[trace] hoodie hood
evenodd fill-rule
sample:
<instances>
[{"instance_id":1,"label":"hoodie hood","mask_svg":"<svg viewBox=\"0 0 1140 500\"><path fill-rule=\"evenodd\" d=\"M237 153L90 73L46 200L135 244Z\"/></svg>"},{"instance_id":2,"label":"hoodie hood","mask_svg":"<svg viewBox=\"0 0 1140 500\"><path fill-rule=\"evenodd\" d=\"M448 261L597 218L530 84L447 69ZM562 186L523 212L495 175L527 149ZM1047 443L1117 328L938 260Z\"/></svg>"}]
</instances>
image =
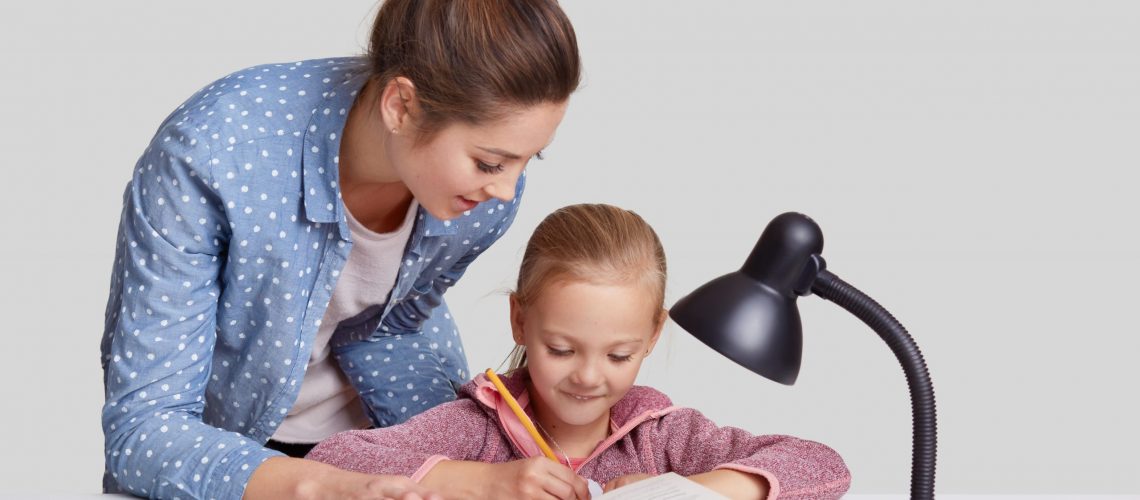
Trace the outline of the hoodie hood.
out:
<instances>
[{"instance_id":1,"label":"hoodie hood","mask_svg":"<svg viewBox=\"0 0 1140 500\"><path fill-rule=\"evenodd\" d=\"M473 380L463 385L459 391L459 397L473 400L498 423L514 446L526 457L541 456L542 452L519 418L511 409L503 396L484 373L479 373ZM666 395L652 388L641 386L633 386L622 399L610 409L610 436L599 445L586 461L592 458L640 424L649 419L658 418L676 409ZM527 388L528 372L525 367L499 377L508 391L532 421L535 417Z\"/></svg>"}]
</instances>

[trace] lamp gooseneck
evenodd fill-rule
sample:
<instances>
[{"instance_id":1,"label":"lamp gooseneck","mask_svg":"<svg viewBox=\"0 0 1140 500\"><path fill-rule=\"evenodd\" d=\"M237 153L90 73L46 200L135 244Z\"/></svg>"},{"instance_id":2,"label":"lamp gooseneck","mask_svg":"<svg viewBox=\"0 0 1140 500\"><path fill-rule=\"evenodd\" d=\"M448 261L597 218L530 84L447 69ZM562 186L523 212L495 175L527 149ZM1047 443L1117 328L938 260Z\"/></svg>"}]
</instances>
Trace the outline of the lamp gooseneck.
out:
<instances>
[{"instance_id":1,"label":"lamp gooseneck","mask_svg":"<svg viewBox=\"0 0 1140 500\"><path fill-rule=\"evenodd\" d=\"M812 290L820 297L833 302L857 317L874 330L888 345L902 366L905 374L910 392L912 408L912 455L911 498L925 500L934 498L934 480L936 465L937 432L935 399L931 380L923 357L917 345L904 327L883 307L871 298L828 271L822 271L812 285Z\"/></svg>"}]
</instances>

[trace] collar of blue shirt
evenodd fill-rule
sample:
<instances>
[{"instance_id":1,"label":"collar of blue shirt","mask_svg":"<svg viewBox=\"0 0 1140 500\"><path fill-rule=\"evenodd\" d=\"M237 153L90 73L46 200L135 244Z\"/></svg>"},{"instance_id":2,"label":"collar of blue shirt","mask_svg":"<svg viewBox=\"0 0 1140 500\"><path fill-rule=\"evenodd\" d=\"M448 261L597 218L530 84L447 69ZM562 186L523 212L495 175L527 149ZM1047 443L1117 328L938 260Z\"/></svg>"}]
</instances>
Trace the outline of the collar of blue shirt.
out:
<instances>
[{"instance_id":1,"label":"collar of blue shirt","mask_svg":"<svg viewBox=\"0 0 1140 500\"><path fill-rule=\"evenodd\" d=\"M302 199L306 219L316 223L337 223L340 238L351 242L351 237L340 192L338 167L339 143L349 110L368 77L366 64L362 63L358 70L345 72L343 81L328 92L313 110L305 131L302 161ZM420 206L416 219L417 227L413 229L413 247L419 243L421 237L455 235L457 230L456 226L433 216Z\"/></svg>"}]
</instances>

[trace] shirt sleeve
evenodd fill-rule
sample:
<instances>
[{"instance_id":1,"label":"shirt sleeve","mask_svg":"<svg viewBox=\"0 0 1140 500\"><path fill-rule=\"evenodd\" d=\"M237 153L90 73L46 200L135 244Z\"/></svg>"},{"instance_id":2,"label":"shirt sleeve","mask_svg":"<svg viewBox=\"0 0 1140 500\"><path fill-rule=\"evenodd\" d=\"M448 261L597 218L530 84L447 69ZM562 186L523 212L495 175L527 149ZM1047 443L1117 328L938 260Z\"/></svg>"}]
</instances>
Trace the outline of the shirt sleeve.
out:
<instances>
[{"instance_id":1,"label":"shirt sleeve","mask_svg":"<svg viewBox=\"0 0 1140 500\"><path fill-rule=\"evenodd\" d=\"M463 249L443 257L450 264L442 264L439 260L432 265L443 267L429 285L412 291L409 299L393 309L380 326L380 330L385 335L413 335L421 332L426 319L432 317L434 309L442 303L445 292L457 283L472 263L507 231L515 219L526 183L525 170L517 182L515 196L511 202L500 202L491 209L501 213L493 223L479 228L479 232L459 238L450 244Z\"/></svg>"},{"instance_id":2,"label":"shirt sleeve","mask_svg":"<svg viewBox=\"0 0 1140 500\"><path fill-rule=\"evenodd\" d=\"M347 431L335 434L317 445L305 458L330 464L342 469L372 474L390 474L406 476L418 481L442 460L486 461L489 457L487 448L492 441L489 434L497 431L493 422L477 407L478 403L469 399L462 399L437 406L411 418L402 424L376 429Z\"/></svg>"},{"instance_id":3,"label":"shirt sleeve","mask_svg":"<svg viewBox=\"0 0 1140 500\"><path fill-rule=\"evenodd\" d=\"M764 476L770 484L769 499L839 499L850 485L850 474L841 457L832 449L820 443L783 435L754 435L742 429L731 427L719 427L697 410L685 408L666 414L659 422L657 431L664 446L657 452L666 468L659 472L674 472L687 476L719 469L729 469Z\"/></svg>"},{"instance_id":4,"label":"shirt sleeve","mask_svg":"<svg viewBox=\"0 0 1140 500\"><path fill-rule=\"evenodd\" d=\"M469 234L452 243L466 248L458 258L445 257L430 265L440 267L434 278L424 280L430 284L420 289L413 288L408 297L381 319L378 330L365 339L339 344L336 337L331 341L336 361L360 396L373 423L378 426L387 426L399 423L439 403L454 400L456 388L468 379L467 363L458 329L448 310L443 294L454 285L476 258L503 235L514 220L525 184L525 172L517 182L515 198L510 203L502 202L488 209L502 213L484 230L480 229L478 236ZM449 262L451 267L443 268L440 262ZM394 364L389 360L402 360Z\"/></svg>"},{"instance_id":5,"label":"shirt sleeve","mask_svg":"<svg viewBox=\"0 0 1140 500\"><path fill-rule=\"evenodd\" d=\"M212 159L208 145L196 138L205 133L186 122L164 124L139 160L124 197L102 347L106 397L102 413L107 471L125 492L149 497L240 498L251 472L268 457L281 455L238 433L226 431L203 422L204 397L216 336L217 303L220 289L217 279L224 262L228 223L208 171Z\"/></svg>"}]
</instances>

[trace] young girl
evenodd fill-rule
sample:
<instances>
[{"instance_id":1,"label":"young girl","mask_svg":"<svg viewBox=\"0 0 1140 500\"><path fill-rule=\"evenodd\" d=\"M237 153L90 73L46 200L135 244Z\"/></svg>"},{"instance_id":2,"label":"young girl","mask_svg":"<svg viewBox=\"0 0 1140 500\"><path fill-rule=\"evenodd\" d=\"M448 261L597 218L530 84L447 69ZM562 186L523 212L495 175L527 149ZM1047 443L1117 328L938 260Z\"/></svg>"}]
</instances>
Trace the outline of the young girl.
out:
<instances>
[{"instance_id":1,"label":"young girl","mask_svg":"<svg viewBox=\"0 0 1140 500\"><path fill-rule=\"evenodd\" d=\"M375 19L368 55L255 66L210 83L168 116L135 167L124 197L101 350L104 373L105 491L164 498L369 498L421 488L404 478L356 474L300 458L317 442L339 431L391 425L456 396L455 389L468 378L462 344L443 297L471 263L508 229L517 211L526 166L551 141L580 78L578 52L572 25L554 0L386 0Z\"/></svg>"},{"instance_id":2,"label":"young girl","mask_svg":"<svg viewBox=\"0 0 1140 500\"><path fill-rule=\"evenodd\" d=\"M537 227L526 248L516 290L510 297L511 323L519 368L502 377L505 385L553 448L560 464L547 459L485 374L462 387L460 400L436 407L400 425L388 428L340 433L319 444L307 457L359 472L405 475L449 497L506 498L589 498L584 477L602 484L607 491L664 472L675 472L733 498L839 498L847 489L850 476L840 456L824 445L787 436L754 436L740 429L718 426L694 409L675 407L663 393L633 384L643 360L653 351L667 316L663 308L666 267L664 252L654 231L637 214L607 205L574 205L554 212Z\"/></svg>"}]
</instances>

